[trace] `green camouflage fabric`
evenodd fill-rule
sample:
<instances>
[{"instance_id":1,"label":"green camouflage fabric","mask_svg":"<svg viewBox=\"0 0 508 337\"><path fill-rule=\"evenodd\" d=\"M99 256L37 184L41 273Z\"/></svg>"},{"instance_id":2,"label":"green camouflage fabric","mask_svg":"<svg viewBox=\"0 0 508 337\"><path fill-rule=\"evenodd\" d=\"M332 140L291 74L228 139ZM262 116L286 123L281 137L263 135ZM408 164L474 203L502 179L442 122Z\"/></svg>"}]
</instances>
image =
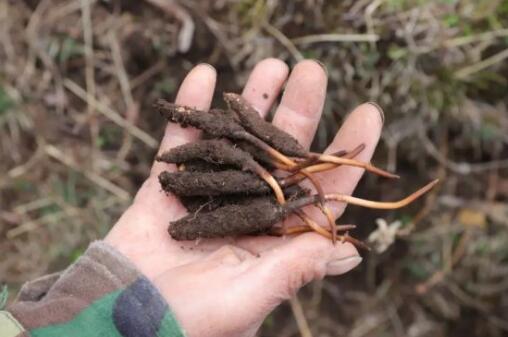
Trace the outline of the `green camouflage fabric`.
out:
<instances>
[{"instance_id":1,"label":"green camouflage fabric","mask_svg":"<svg viewBox=\"0 0 508 337\"><path fill-rule=\"evenodd\" d=\"M0 311L0 337L58 337L62 336L85 337L184 337L185 335L167 304L158 291L127 259L107 244L101 241L92 243L85 254L75 263L62 273L49 275L23 286L14 304L8 307L6 311Z\"/></svg>"}]
</instances>

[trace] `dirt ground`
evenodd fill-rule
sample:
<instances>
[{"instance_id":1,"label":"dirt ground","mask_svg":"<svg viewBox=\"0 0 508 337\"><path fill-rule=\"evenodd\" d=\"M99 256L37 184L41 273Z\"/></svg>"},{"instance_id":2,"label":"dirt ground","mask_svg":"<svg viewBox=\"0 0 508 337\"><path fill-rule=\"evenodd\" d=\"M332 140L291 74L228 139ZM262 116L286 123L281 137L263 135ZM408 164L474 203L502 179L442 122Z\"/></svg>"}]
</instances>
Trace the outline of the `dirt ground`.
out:
<instances>
[{"instance_id":1,"label":"dirt ground","mask_svg":"<svg viewBox=\"0 0 508 337\"><path fill-rule=\"evenodd\" d=\"M291 65L304 58L320 59L327 67L330 79L324 115L313 148L322 151L349 110L361 102L376 101L386 110L385 130L373 163L399 173L403 178L395 184L369 175L362 182L355 195L382 200L397 199L436 176L444 182L426 198L401 211L365 211L349 206L343 222L361 225L355 234L365 240L376 230L375 251L366 255L362 266L344 277L328 279L308 285L291 304L282 305L265 322L259 336L413 336L508 336L508 1L504 0L306 0L284 1L262 0L173 1L139 0L5 0L0 2L0 281L8 284L12 296L24 281L61 268L78 258L91 240L102 238L127 205L148 172L163 130L159 116L150 108L157 98L173 99L184 74L194 65L205 61L215 66L220 74L216 100L219 105L222 90L239 92L254 64L265 57L279 57Z\"/></svg>"}]
</instances>

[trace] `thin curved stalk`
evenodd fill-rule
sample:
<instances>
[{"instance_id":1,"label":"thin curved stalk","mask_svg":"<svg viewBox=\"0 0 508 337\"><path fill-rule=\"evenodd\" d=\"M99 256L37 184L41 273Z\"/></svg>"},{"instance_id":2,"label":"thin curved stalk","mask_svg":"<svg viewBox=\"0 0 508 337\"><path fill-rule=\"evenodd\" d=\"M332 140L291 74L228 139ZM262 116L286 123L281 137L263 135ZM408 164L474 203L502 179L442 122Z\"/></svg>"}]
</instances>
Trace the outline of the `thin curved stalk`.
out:
<instances>
[{"instance_id":1,"label":"thin curved stalk","mask_svg":"<svg viewBox=\"0 0 508 337\"><path fill-rule=\"evenodd\" d=\"M373 201L342 194L329 194L325 195L325 200L330 201L337 201L364 207L378 209L397 209L408 205L426 193L436 185L440 181L436 179L426 185L408 196L398 201L389 202ZM317 203L319 200L319 195L315 195L301 198L286 204L285 207L289 210L296 210L308 205Z\"/></svg>"},{"instance_id":2,"label":"thin curved stalk","mask_svg":"<svg viewBox=\"0 0 508 337\"><path fill-rule=\"evenodd\" d=\"M294 172L299 171L305 168L315 164L319 162L319 158L317 157L313 157L306 159L299 162L293 167L290 170ZM349 152L348 152L344 150L341 150L330 154L337 157L342 157L347 156ZM352 151L356 151L359 147L360 149L360 153L365 147L364 143L360 145Z\"/></svg>"},{"instance_id":3,"label":"thin curved stalk","mask_svg":"<svg viewBox=\"0 0 508 337\"><path fill-rule=\"evenodd\" d=\"M285 197L281 187L280 186L276 179L267 171L262 167L260 165L256 170L259 175L272 189L279 204L285 204Z\"/></svg>"},{"instance_id":4,"label":"thin curved stalk","mask_svg":"<svg viewBox=\"0 0 508 337\"><path fill-rule=\"evenodd\" d=\"M323 154L311 154L314 156L318 157L321 162L327 163L331 163L356 167L362 168L372 173L388 178L401 178L397 175L389 172L376 167L369 163L362 162L352 159L335 157L335 156Z\"/></svg>"},{"instance_id":5,"label":"thin curved stalk","mask_svg":"<svg viewBox=\"0 0 508 337\"><path fill-rule=\"evenodd\" d=\"M434 187L440 180L436 179L410 195L407 197L398 201L390 202L383 202L367 200L347 195L337 194L331 194L325 195L325 199L329 201L338 201L365 207L379 209L396 209L404 207L411 203Z\"/></svg>"},{"instance_id":6,"label":"thin curved stalk","mask_svg":"<svg viewBox=\"0 0 508 337\"><path fill-rule=\"evenodd\" d=\"M318 232L314 228L310 226L311 224L320 227L319 225L315 224L316 223L308 218L306 219L310 222L308 224L306 220L303 221L308 225L293 226L283 230L279 228L273 229L269 234L279 236L286 235L290 235L301 234L314 231ZM370 247L363 242L353 237L347 233L343 235L337 235L338 240L342 242L348 242L359 248L370 251ZM356 225L335 225L335 231L345 231L356 228ZM332 234L327 231L321 231L317 233L328 239L332 239Z\"/></svg>"},{"instance_id":7,"label":"thin curved stalk","mask_svg":"<svg viewBox=\"0 0 508 337\"><path fill-rule=\"evenodd\" d=\"M302 165L302 170L282 179L281 182L282 185L291 185L299 182L305 179L305 173L316 173L325 171L333 169L339 167L340 165L332 163L322 163L303 167ZM355 157L365 148L365 144L361 144L349 152L344 153L341 157L351 159ZM337 156L344 151L340 151L331 155ZM288 171L291 169L286 167ZM311 163L309 160L307 163ZM314 163L316 162L312 161Z\"/></svg>"},{"instance_id":8,"label":"thin curved stalk","mask_svg":"<svg viewBox=\"0 0 508 337\"><path fill-rule=\"evenodd\" d=\"M333 236L328 231L313 220L302 210L298 210L294 212L308 227L319 234L323 236L331 239ZM291 230L291 228L286 228L286 233Z\"/></svg>"},{"instance_id":9,"label":"thin curved stalk","mask_svg":"<svg viewBox=\"0 0 508 337\"><path fill-rule=\"evenodd\" d=\"M265 151L273 158L283 164L289 167L293 167L297 164L293 160L280 152L262 140L255 136L247 132L242 132L235 135L246 141L247 141Z\"/></svg>"},{"instance_id":10,"label":"thin curved stalk","mask_svg":"<svg viewBox=\"0 0 508 337\"><path fill-rule=\"evenodd\" d=\"M369 163L365 163L352 159L338 157L331 155L323 154L309 153L308 157L313 163L316 160L321 162L358 167L362 168L372 173L389 178L399 178L399 176L376 167ZM299 165L295 161L288 157L257 137L247 132L237 132L235 136L249 142L265 151L273 158L286 166L287 169L291 171Z\"/></svg>"},{"instance_id":11,"label":"thin curved stalk","mask_svg":"<svg viewBox=\"0 0 508 337\"><path fill-rule=\"evenodd\" d=\"M352 150L348 152L343 150L339 151L329 154L330 155L336 157L352 159L353 158L364 150L366 146L362 143ZM291 168L291 171L296 172L319 163L319 157L312 155L311 157L297 164L295 167ZM334 167L337 165L329 163L328 164Z\"/></svg>"}]
</instances>

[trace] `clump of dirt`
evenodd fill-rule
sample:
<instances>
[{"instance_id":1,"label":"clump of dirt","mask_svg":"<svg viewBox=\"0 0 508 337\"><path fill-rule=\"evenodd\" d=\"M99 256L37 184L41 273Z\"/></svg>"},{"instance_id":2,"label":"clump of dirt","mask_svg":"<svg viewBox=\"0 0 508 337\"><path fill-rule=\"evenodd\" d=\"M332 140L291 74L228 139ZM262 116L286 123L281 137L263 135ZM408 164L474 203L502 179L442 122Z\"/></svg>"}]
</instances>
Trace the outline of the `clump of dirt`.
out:
<instances>
[{"instance_id":1,"label":"clump of dirt","mask_svg":"<svg viewBox=\"0 0 508 337\"><path fill-rule=\"evenodd\" d=\"M334 241L338 239L347 240L363 248L363 243L341 232L351 229L351 226L337 226L327 203L335 201L382 209L392 209L405 206L432 188L437 181L432 182L406 198L396 202L376 202L339 194L324 194L319 182L314 177L315 173L333 169L340 165L360 166L373 173L390 178L398 176L353 159L365 146L361 144L349 151L345 150L331 155L325 155L307 152L295 138L262 119L255 109L239 95L225 92L224 97L229 109L212 109L207 112L158 100L154 107L169 121L179 123L182 127L192 126L205 132L207 138L173 148L157 157L158 161L177 165L178 172L163 171L158 177L163 190L178 196L190 213L169 225L169 233L175 240L189 240L230 236L267 234L274 235L292 235L312 230ZM328 228L322 227L304 213L301 209L310 205L317 206L328 218ZM276 225L293 213L303 221L303 225L287 228ZM301 187L299 183L307 179L315 186L315 194Z\"/></svg>"}]
</instances>

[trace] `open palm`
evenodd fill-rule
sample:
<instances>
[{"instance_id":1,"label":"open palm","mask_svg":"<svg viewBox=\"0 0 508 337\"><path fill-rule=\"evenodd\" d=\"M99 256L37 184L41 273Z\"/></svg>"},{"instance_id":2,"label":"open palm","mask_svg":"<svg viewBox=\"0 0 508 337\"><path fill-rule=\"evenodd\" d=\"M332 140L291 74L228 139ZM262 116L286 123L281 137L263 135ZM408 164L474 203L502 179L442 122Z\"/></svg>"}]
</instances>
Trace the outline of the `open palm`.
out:
<instances>
[{"instance_id":1,"label":"open palm","mask_svg":"<svg viewBox=\"0 0 508 337\"><path fill-rule=\"evenodd\" d=\"M174 165L155 162L148 178L138 192L133 203L109 233L105 240L129 258L161 291L189 336L252 336L266 315L283 300L291 296L306 283L323 276L341 274L353 268L361 261L355 248L348 243L333 245L327 240L313 233L307 233L294 238L258 237L229 238L194 242L180 242L172 240L167 231L169 222L184 216L187 212L176 197L162 192L157 177L163 170L175 170ZM293 135L306 149L310 146L320 119L326 93L327 74L319 63L309 60L298 63L290 74L286 64L277 59L267 59L257 64L251 74L242 94L264 117L285 85L284 94L275 114L273 124ZM377 144L383 122L382 112L374 104L362 104L351 113L326 151L350 150L362 143L367 146L358 157L361 161L369 161ZM202 64L191 70L181 85L176 99L177 103L208 111L214 93L217 73L210 65ZM352 193L363 173L362 168L342 167L316 176L322 183L325 193ZM179 145L194 141L200 137L200 131L168 123L159 153ZM345 207L340 204L331 204L333 210L338 217ZM311 216L327 224L318 211ZM298 220L290 218L289 225Z\"/></svg>"}]
</instances>

